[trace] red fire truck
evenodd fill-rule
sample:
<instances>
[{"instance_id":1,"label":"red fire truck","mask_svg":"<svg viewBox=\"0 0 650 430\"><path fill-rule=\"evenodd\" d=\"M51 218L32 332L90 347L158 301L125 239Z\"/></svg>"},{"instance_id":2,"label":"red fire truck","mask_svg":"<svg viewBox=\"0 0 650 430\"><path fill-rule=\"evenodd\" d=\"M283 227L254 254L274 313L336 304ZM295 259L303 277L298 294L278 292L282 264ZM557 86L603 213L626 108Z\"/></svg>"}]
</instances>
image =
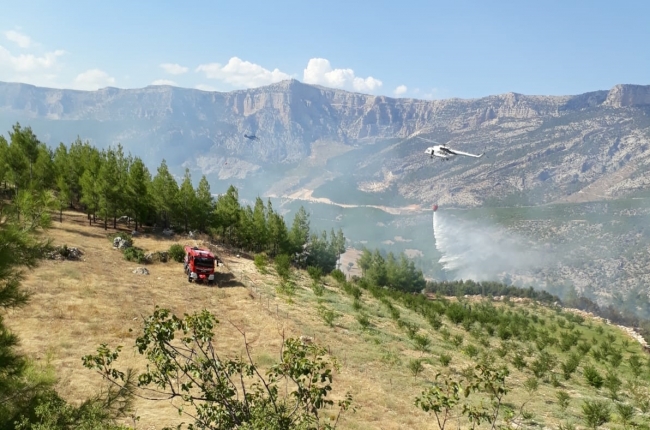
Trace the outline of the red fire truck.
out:
<instances>
[{"instance_id":1,"label":"red fire truck","mask_svg":"<svg viewBox=\"0 0 650 430\"><path fill-rule=\"evenodd\" d=\"M217 262L217 258L208 250L196 247L184 246L185 253L184 266L185 273L188 277L188 282L206 282L213 285L215 277L215 265Z\"/></svg>"}]
</instances>

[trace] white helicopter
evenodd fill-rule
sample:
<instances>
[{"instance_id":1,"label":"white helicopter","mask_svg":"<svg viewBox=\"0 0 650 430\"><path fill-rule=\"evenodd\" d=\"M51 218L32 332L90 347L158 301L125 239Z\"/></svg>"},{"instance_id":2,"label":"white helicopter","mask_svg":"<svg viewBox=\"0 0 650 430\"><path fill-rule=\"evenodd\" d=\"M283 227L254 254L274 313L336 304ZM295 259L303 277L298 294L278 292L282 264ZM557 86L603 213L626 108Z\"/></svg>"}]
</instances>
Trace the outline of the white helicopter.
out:
<instances>
[{"instance_id":1,"label":"white helicopter","mask_svg":"<svg viewBox=\"0 0 650 430\"><path fill-rule=\"evenodd\" d=\"M469 156L470 157L478 158L482 157L486 153L482 153L478 155L465 152L453 149L443 144L439 144L427 148L424 153L428 155L433 159L434 157L438 157L445 161L457 155ZM432 143L436 143L438 142L426 140ZM427 140L422 138L420 139Z\"/></svg>"}]
</instances>

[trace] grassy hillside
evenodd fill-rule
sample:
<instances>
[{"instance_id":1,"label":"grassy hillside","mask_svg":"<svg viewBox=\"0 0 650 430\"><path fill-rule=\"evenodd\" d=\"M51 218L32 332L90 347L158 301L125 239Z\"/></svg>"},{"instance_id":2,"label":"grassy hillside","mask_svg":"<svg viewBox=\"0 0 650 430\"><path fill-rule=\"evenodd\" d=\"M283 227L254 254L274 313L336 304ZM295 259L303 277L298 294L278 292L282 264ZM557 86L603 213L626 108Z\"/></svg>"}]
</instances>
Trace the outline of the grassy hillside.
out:
<instances>
[{"instance_id":1,"label":"grassy hillside","mask_svg":"<svg viewBox=\"0 0 650 430\"><path fill-rule=\"evenodd\" d=\"M22 340L21 349L39 362L52 364L59 378L58 391L70 401L89 397L102 383L100 376L83 367L81 357L94 352L99 344L123 345L122 366L142 367L145 363L132 347L141 329L141 320L158 306L167 307L179 316L206 308L222 322L215 328L216 342L222 356L243 354L244 341L235 326L245 332L253 347L253 357L263 368L278 360L282 337L308 336L338 358L342 368L334 376L332 397L339 399L351 391L357 411L345 414L339 427L353 429L436 429L435 418L415 406L415 398L431 386L438 372L460 381L479 363L506 364L510 372L504 381L508 391L502 403L499 423L512 412L512 420L527 429L573 422L583 426L583 401L603 401L612 408L611 422L603 428L623 426L611 396L634 407L636 423L650 422L650 360L639 344L620 328L593 318L521 300L490 300L478 298L434 298L419 302L416 297L351 286L344 287L329 277L323 278L324 292L315 287L305 272L293 272L294 288L282 288L271 265L263 275L251 260L217 249L226 266L220 267L222 288L189 284L178 262L147 264L150 276L131 273L139 265L125 260L121 252L113 249L103 228L87 226L85 215L70 212L48 232L56 244L79 248L84 252L82 261L46 261L26 278L25 286L35 294L27 307L11 314L7 321ZM138 400L135 405L138 429L152 429L187 421L167 402ZM149 252L167 250L172 243L195 244L194 239L147 236L135 238L135 245ZM575 371L565 380L564 373L571 356L581 359ZM586 377L594 371L605 380L599 389L589 384ZM473 406L490 397L478 392L467 399ZM570 397L565 410L558 400L559 391ZM462 418L460 425L464 429L469 424Z\"/></svg>"}]
</instances>

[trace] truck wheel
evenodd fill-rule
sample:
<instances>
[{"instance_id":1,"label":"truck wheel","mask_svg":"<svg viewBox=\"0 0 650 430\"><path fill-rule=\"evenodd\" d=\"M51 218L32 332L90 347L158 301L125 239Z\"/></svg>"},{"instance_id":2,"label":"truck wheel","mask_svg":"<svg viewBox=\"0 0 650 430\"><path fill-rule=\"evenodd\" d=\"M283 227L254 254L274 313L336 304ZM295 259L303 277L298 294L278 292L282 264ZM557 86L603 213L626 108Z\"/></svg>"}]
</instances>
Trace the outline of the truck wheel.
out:
<instances>
[{"instance_id":1,"label":"truck wheel","mask_svg":"<svg viewBox=\"0 0 650 430\"><path fill-rule=\"evenodd\" d=\"M191 283L192 283L192 277L188 275L188 282Z\"/></svg>"}]
</instances>

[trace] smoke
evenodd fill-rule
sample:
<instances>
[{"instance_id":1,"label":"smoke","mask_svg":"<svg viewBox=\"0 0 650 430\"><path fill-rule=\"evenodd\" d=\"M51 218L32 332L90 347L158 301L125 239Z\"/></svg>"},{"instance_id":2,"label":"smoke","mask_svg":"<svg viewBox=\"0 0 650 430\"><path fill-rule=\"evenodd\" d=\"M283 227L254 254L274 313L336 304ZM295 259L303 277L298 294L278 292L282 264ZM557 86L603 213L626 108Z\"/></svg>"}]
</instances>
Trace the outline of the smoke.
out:
<instances>
[{"instance_id":1,"label":"smoke","mask_svg":"<svg viewBox=\"0 0 650 430\"><path fill-rule=\"evenodd\" d=\"M479 220L469 220L450 214L437 211L433 213L433 229L436 248L441 255L439 263L446 273L447 277L452 279L493 280L501 281L505 278L515 275L522 275L529 277L537 269L549 266L553 259L548 251L542 249L536 244L501 227L495 226Z\"/></svg>"}]
</instances>

